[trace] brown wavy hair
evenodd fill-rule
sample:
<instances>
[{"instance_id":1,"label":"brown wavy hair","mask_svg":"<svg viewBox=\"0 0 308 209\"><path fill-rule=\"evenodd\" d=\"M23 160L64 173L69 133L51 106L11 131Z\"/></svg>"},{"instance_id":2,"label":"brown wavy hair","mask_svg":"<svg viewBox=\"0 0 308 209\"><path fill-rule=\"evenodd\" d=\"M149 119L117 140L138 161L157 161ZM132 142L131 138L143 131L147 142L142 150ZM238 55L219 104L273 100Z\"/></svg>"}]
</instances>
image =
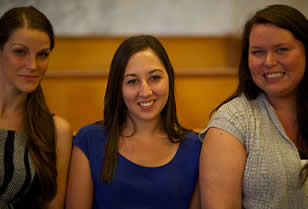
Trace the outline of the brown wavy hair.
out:
<instances>
[{"instance_id":1,"label":"brown wavy hair","mask_svg":"<svg viewBox=\"0 0 308 209\"><path fill-rule=\"evenodd\" d=\"M301 41L304 46L306 55L306 65L303 77L299 84L297 94L297 108L296 112L298 120L299 145L302 147L308 147L308 71L308 20L303 14L293 7L286 5L278 4L276 5L272 5L256 12L245 24L242 36L241 56L240 60L238 78L239 82L236 90L233 95L220 104L211 114L224 104L243 93L247 99L252 100L256 98L262 90L254 83L248 65L248 55L250 33L253 26L257 24L272 24L284 29L290 31L297 40ZM300 175L304 177L304 182L308 177L308 163L302 170Z\"/></svg>"},{"instance_id":2,"label":"brown wavy hair","mask_svg":"<svg viewBox=\"0 0 308 209\"><path fill-rule=\"evenodd\" d=\"M47 203L52 200L56 193L57 189L56 177L57 175L56 164L55 141L55 125L53 119L53 115L49 110L41 86L39 86L36 90L28 94L25 103L25 109L23 122L24 126L24 131L27 137L26 146L30 153L34 163L39 180L40 190L39 204L42 208L46 207ZM3 50L4 45L9 39L12 33L18 29L23 28L35 29L44 32L49 36L50 42L50 50L54 49L54 34L52 26L47 17L42 12L31 6L23 7L14 8L6 12L0 19L0 50Z\"/></svg>"},{"instance_id":3,"label":"brown wavy hair","mask_svg":"<svg viewBox=\"0 0 308 209\"><path fill-rule=\"evenodd\" d=\"M105 96L104 113L104 120L99 124L105 128L107 136L106 135L105 153L102 168L102 182L106 182L110 183L115 173L119 143L119 138L124 124L128 116L128 110L123 100L122 90L122 86L125 70L129 60L135 53L148 49L152 50L163 64L167 72L169 79L169 96L166 104L161 113L162 123L162 127L167 134L170 141L174 143L181 142L190 130L183 128L178 121L176 111L176 107L174 91L174 70L164 48L158 39L149 35L141 35L139 36L133 36L122 42L112 59Z\"/></svg>"}]
</instances>

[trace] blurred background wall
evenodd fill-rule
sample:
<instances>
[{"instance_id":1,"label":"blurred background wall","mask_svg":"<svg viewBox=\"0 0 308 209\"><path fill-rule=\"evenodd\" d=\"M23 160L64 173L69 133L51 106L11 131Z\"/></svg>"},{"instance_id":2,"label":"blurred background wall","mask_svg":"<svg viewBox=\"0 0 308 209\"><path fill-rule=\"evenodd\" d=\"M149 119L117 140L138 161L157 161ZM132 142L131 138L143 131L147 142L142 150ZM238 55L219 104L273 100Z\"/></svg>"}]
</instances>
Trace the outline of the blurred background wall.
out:
<instances>
[{"instance_id":1,"label":"blurred background wall","mask_svg":"<svg viewBox=\"0 0 308 209\"><path fill-rule=\"evenodd\" d=\"M157 35L192 36L221 36L238 33L246 19L257 10L262 8L267 5L276 3L287 4L295 7L307 15L308 13L308 5L307 0L0 0L0 14L12 7L26 5L34 5L45 13L50 19L54 26L55 30L58 35L72 36L103 35L130 35L138 33L149 33Z\"/></svg>"},{"instance_id":2,"label":"blurred background wall","mask_svg":"<svg viewBox=\"0 0 308 209\"><path fill-rule=\"evenodd\" d=\"M74 131L85 125L102 119L103 113L104 96L110 62L116 49L123 40L132 35L143 34L152 34L159 38L167 51L175 69L176 77L176 95L178 115L181 123L186 127L200 130L206 126L209 118L209 114L216 106L233 92L237 84L236 72L240 54L240 38L241 30L247 18L251 16L257 10L276 3L287 4L295 7L308 16L308 5L307 0L261 0L255 1L243 0L90 0L0 0L0 15L10 8L17 6L33 5L45 13L53 24L56 35L56 46L52 53L48 72L44 81L43 85L51 111L67 119L72 125Z\"/></svg>"}]
</instances>

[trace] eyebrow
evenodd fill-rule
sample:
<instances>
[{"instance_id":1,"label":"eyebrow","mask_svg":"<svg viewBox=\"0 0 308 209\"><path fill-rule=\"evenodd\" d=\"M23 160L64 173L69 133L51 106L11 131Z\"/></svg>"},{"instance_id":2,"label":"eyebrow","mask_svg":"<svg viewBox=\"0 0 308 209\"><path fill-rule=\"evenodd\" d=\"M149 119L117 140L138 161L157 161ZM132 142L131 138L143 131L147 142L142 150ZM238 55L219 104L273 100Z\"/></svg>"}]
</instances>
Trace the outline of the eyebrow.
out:
<instances>
[{"instance_id":1,"label":"eyebrow","mask_svg":"<svg viewBox=\"0 0 308 209\"><path fill-rule=\"evenodd\" d=\"M17 46L21 46L25 48L29 49L29 47L21 43L13 43L12 46L19 45ZM50 48L44 48L39 51L50 51Z\"/></svg>"},{"instance_id":2,"label":"eyebrow","mask_svg":"<svg viewBox=\"0 0 308 209\"><path fill-rule=\"evenodd\" d=\"M279 43L274 45L274 47L281 47L285 46L289 44L288 42L282 42L284 43ZM254 45L250 45L250 48L254 49L258 49L263 48L262 46Z\"/></svg>"},{"instance_id":3,"label":"eyebrow","mask_svg":"<svg viewBox=\"0 0 308 209\"><path fill-rule=\"evenodd\" d=\"M152 70L148 73L151 74L157 72L161 72L162 74L163 70L159 69L155 69L153 70ZM128 76L136 77L137 75L133 73L129 74L126 74L125 77L130 77Z\"/></svg>"}]
</instances>

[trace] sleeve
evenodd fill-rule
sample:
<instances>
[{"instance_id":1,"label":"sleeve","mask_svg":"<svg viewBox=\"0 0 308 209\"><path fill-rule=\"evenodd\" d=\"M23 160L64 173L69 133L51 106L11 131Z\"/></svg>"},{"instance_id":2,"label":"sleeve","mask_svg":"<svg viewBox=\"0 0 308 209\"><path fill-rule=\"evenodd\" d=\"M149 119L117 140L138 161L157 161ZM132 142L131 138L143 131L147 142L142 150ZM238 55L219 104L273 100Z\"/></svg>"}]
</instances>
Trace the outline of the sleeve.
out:
<instances>
[{"instance_id":1,"label":"sleeve","mask_svg":"<svg viewBox=\"0 0 308 209\"><path fill-rule=\"evenodd\" d=\"M187 135L190 139L191 137L191 140L194 146L194 148L197 153L199 152L199 156L200 154L202 144L200 140L199 139L198 135L194 134L196 133L191 132Z\"/></svg>"},{"instance_id":2,"label":"sleeve","mask_svg":"<svg viewBox=\"0 0 308 209\"><path fill-rule=\"evenodd\" d=\"M204 131L202 131L199 137L203 141L207 131L209 128L213 127L221 129L229 133L239 140L244 146L245 144L245 138L249 121L248 122L249 116L249 112L247 109L248 105L242 97L238 97L220 107L213 117L210 121L207 127Z\"/></svg>"},{"instance_id":3,"label":"sleeve","mask_svg":"<svg viewBox=\"0 0 308 209\"><path fill-rule=\"evenodd\" d=\"M187 139L189 140L190 146L191 147L190 151L193 155L193 160L191 161L196 163L195 164L198 171L199 168L199 164L201 149L202 143L199 139L198 135L192 132L191 131L188 135L187 133Z\"/></svg>"},{"instance_id":4,"label":"sleeve","mask_svg":"<svg viewBox=\"0 0 308 209\"><path fill-rule=\"evenodd\" d=\"M79 130L74 138L73 144L82 150L88 159L89 159L90 155L89 157L90 150L89 152L90 144L89 146L90 141L89 140L91 137L91 131L93 130L93 126L91 125L89 125L84 127Z\"/></svg>"}]
</instances>

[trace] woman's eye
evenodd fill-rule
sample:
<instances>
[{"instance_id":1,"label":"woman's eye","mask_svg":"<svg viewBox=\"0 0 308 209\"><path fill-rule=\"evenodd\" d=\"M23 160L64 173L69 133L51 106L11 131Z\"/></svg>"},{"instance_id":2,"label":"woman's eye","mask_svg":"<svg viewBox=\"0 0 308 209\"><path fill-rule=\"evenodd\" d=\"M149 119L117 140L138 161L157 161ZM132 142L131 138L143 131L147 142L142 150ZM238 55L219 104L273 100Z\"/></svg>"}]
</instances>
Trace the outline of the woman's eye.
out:
<instances>
[{"instance_id":1,"label":"woman's eye","mask_svg":"<svg viewBox=\"0 0 308 209\"><path fill-rule=\"evenodd\" d=\"M151 80L156 81L156 80L160 80L161 78L161 76L157 75L153 75L152 77L151 75Z\"/></svg>"},{"instance_id":2,"label":"woman's eye","mask_svg":"<svg viewBox=\"0 0 308 209\"><path fill-rule=\"evenodd\" d=\"M288 48L278 48L277 50L278 54L279 52L280 54L285 52L288 51Z\"/></svg>"},{"instance_id":3,"label":"woman's eye","mask_svg":"<svg viewBox=\"0 0 308 209\"><path fill-rule=\"evenodd\" d=\"M255 50L250 52L252 53L250 54L256 55L260 55L264 53L262 50Z\"/></svg>"},{"instance_id":4,"label":"woman's eye","mask_svg":"<svg viewBox=\"0 0 308 209\"><path fill-rule=\"evenodd\" d=\"M49 57L49 53L47 52L42 52L37 55L40 57Z\"/></svg>"},{"instance_id":5,"label":"woman's eye","mask_svg":"<svg viewBox=\"0 0 308 209\"><path fill-rule=\"evenodd\" d=\"M15 51L14 49L14 53L18 55L24 55L26 53L25 50L20 49L16 49Z\"/></svg>"},{"instance_id":6,"label":"woman's eye","mask_svg":"<svg viewBox=\"0 0 308 209\"><path fill-rule=\"evenodd\" d=\"M132 80L128 80L127 83L129 85L133 85L137 83L137 80L135 79L130 79Z\"/></svg>"}]
</instances>

